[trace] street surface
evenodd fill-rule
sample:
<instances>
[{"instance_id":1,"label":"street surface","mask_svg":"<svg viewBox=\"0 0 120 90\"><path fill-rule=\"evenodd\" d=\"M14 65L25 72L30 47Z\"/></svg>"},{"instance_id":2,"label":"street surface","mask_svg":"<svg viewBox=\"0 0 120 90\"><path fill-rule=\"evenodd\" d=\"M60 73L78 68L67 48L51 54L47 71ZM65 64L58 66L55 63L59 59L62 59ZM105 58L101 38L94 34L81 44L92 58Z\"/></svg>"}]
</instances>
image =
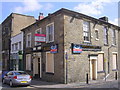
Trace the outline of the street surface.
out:
<instances>
[{"instance_id":1,"label":"street surface","mask_svg":"<svg viewBox=\"0 0 120 90\"><path fill-rule=\"evenodd\" d=\"M94 81L88 83L90 84L86 84L85 82L81 83L77 83L65 84L60 84L48 82L41 81L37 80L33 80L31 86L27 86L26 88L26 86L22 86L10 87L9 85L3 84L2 87L8 90L10 89L8 88L21 89L19 88L24 89L32 89L47 88L113 88L115 90L119 89L118 88L118 81L116 80L111 81L111 80L105 82L105 81L100 82L96 81L98 82Z\"/></svg>"}]
</instances>

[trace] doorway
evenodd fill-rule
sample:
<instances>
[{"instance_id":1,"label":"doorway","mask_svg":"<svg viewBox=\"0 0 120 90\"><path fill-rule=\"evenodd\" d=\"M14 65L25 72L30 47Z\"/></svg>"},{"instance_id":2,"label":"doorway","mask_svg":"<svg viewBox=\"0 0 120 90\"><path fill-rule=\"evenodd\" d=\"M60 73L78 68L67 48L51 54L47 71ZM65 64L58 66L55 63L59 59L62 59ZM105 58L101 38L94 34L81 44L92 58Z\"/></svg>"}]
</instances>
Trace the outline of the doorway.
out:
<instances>
[{"instance_id":1,"label":"doorway","mask_svg":"<svg viewBox=\"0 0 120 90\"><path fill-rule=\"evenodd\" d=\"M97 78L97 57L95 58L96 57L90 59L90 79L92 80L96 80Z\"/></svg>"},{"instance_id":2,"label":"doorway","mask_svg":"<svg viewBox=\"0 0 120 90\"><path fill-rule=\"evenodd\" d=\"M33 76L36 78L41 78L42 76L42 72L41 61L41 57L36 57L33 61Z\"/></svg>"}]
</instances>

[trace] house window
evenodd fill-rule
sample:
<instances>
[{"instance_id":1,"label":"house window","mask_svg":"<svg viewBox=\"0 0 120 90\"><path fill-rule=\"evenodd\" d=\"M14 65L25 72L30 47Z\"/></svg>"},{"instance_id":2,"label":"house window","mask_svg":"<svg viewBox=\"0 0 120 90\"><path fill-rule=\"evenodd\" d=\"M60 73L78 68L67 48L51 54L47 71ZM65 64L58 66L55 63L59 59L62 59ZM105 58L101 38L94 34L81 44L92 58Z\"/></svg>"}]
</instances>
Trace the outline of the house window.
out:
<instances>
[{"instance_id":1,"label":"house window","mask_svg":"<svg viewBox=\"0 0 120 90\"><path fill-rule=\"evenodd\" d=\"M100 39L99 38L99 34L97 28L95 31L96 40Z\"/></svg>"},{"instance_id":2,"label":"house window","mask_svg":"<svg viewBox=\"0 0 120 90\"><path fill-rule=\"evenodd\" d=\"M112 44L115 45L116 45L116 34L114 29L112 29Z\"/></svg>"},{"instance_id":3,"label":"house window","mask_svg":"<svg viewBox=\"0 0 120 90\"><path fill-rule=\"evenodd\" d=\"M31 47L31 33L30 33L28 34L27 35L27 40L26 45L27 47Z\"/></svg>"},{"instance_id":4,"label":"house window","mask_svg":"<svg viewBox=\"0 0 120 90\"><path fill-rule=\"evenodd\" d=\"M46 34L47 42L53 42L54 40L54 24L52 23L48 25L47 24L46 30Z\"/></svg>"},{"instance_id":5,"label":"house window","mask_svg":"<svg viewBox=\"0 0 120 90\"><path fill-rule=\"evenodd\" d=\"M26 57L26 70L31 70L31 54L27 54Z\"/></svg>"},{"instance_id":6,"label":"house window","mask_svg":"<svg viewBox=\"0 0 120 90\"><path fill-rule=\"evenodd\" d=\"M18 43L15 43L15 49L17 52L18 48Z\"/></svg>"},{"instance_id":7,"label":"house window","mask_svg":"<svg viewBox=\"0 0 120 90\"><path fill-rule=\"evenodd\" d=\"M90 40L90 22L84 21L83 22L83 31L84 41L85 41L89 42Z\"/></svg>"},{"instance_id":8,"label":"house window","mask_svg":"<svg viewBox=\"0 0 120 90\"><path fill-rule=\"evenodd\" d=\"M12 44L12 51L14 51L14 44Z\"/></svg>"},{"instance_id":9,"label":"house window","mask_svg":"<svg viewBox=\"0 0 120 90\"><path fill-rule=\"evenodd\" d=\"M42 29L40 28L36 30L35 33L36 34L42 34ZM40 45L41 45L41 42L35 42L35 46Z\"/></svg>"},{"instance_id":10,"label":"house window","mask_svg":"<svg viewBox=\"0 0 120 90\"><path fill-rule=\"evenodd\" d=\"M97 71L103 71L104 69L104 55L105 54L102 53L98 54L98 64L97 67L98 65Z\"/></svg>"},{"instance_id":11,"label":"house window","mask_svg":"<svg viewBox=\"0 0 120 90\"><path fill-rule=\"evenodd\" d=\"M46 55L46 72L50 73L54 73L54 54L52 54L49 52L47 52Z\"/></svg>"},{"instance_id":12,"label":"house window","mask_svg":"<svg viewBox=\"0 0 120 90\"><path fill-rule=\"evenodd\" d=\"M22 49L21 42L19 42L19 50L21 50Z\"/></svg>"},{"instance_id":13,"label":"house window","mask_svg":"<svg viewBox=\"0 0 120 90\"><path fill-rule=\"evenodd\" d=\"M112 62L113 66L112 64L113 68L111 69L116 70L117 68L117 54L113 53L113 58Z\"/></svg>"},{"instance_id":14,"label":"house window","mask_svg":"<svg viewBox=\"0 0 120 90\"><path fill-rule=\"evenodd\" d=\"M108 44L108 31L107 27L104 27L104 44Z\"/></svg>"}]
</instances>

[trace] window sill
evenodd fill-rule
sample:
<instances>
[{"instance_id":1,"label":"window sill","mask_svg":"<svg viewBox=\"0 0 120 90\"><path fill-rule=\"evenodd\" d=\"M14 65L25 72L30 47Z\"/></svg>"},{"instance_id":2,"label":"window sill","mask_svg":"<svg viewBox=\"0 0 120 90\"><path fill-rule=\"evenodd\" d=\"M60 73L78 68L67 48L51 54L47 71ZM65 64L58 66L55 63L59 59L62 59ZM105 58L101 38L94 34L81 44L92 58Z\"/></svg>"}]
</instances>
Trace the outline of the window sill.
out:
<instances>
[{"instance_id":1,"label":"window sill","mask_svg":"<svg viewBox=\"0 0 120 90\"><path fill-rule=\"evenodd\" d=\"M114 47L116 47L116 45L114 44L111 45Z\"/></svg>"},{"instance_id":2,"label":"window sill","mask_svg":"<svg viewBox=\"0 0 120 90\"><path fill-rule=\"evenodd\" d=\"M97 73L105 73L105 71L97 71Z\"/></svg>"},{"instance_id":3,"label":"window sill","mask_svg":"<svg viewBox=\"0 0 120 90\"><path fill-rule=\"evenodd\" d=\"M119 71L117 69L113 69L112 71Z\"/></svg>"},{"instance_id":4,"label":"window sill","mask_svg":"<svg viewBox=\"0 0 120 90\"><path fill-rule=\"evenodd\" d=\"M89 43L90 44L92 42L88 41L84 41L84 43Z\"/></svg>"},{"instance_id":5,"label":"window sill","mask_svg":"<svg viewBox=\"0 0 120 90\"><path fill-rule=\"evenodd\" d=\"M46 72L46 74L54 75L54 73L50 72Z\"/></svg>"},{"instance_id":6,"label":"window sill","mask_svg":"<svg viewBox=\"0 0 120 90\"><path fill-rule=\"evenodd\" d=\"M100 39L96 38L95 40L98 41Z\"/></svg>"},{"instance_id":7,"label":"window sill","mask_svg":"<svg viewBox=\"0 0 120 90\"><path fill-rule=\"evenodd\" d=\"M104 46L109 46L109 44L104 44Z\"/></svg>"}]
</instances>

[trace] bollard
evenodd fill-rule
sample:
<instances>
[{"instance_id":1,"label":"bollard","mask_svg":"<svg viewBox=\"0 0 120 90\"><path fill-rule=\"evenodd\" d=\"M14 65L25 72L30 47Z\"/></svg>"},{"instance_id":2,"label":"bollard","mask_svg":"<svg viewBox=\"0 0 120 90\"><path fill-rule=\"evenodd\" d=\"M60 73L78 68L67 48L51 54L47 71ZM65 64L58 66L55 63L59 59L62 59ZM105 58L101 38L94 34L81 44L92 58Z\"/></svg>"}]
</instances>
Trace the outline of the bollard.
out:
<instances>
[{"instance_id":1,"label":"bollard","mask_svg":"<svg viewBox=\"0 0 120 90\"><path fill-rule=\"evenodd\" d=\"M115 72L115 80L117 80L117 72Z\"/></svg>"},{"instance_id":2,"label":"bollard","mask_svg":"<svg viewBox=\"0 0 120 90\"><path fill-rule=\"evenodd\" d=\"M86 82L88 85L88 72L86 75Z\"/></svg>"}]
</instances>

